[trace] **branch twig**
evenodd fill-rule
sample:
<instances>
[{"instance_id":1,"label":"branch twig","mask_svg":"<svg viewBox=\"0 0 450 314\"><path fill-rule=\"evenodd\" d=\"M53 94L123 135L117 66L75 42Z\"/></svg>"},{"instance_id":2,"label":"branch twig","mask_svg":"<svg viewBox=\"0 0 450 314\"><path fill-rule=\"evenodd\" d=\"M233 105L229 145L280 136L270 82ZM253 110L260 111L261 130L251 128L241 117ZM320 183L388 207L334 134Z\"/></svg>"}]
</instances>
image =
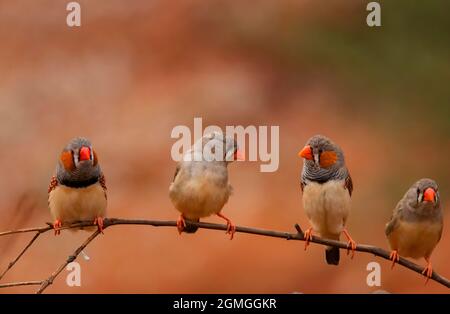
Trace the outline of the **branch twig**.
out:
<instances>
[{"instance_id":1,"label":"branch twig","mask_svg":"<svg viewBox=\"0 0 450 314\"><path fill-rule=\"evenodd\" d=\"M0 288L14 287L21 286L38 285L40 285L44 282L42 281L26 281L24 282L17 282L2 284L1 283Z\"/></svg>"},{"instance_id":2,"label":"branch twig","mask_svg":"<svg viewBox=\"0 0 450 314\"><path fill-rule=\"evenodd\" d=\"M49 231L54 229L51 223L47 223L47 227L35 228L30 228L14 230L10 231L0 232L0 236L13 235L13 234L26 233L36 232L36 234L14 260L10 262L5 270L0 275L0 281L4 277L9 270L13 267L37 239L41 234ZM62 230L71 228L75 228L85 226L92 225L92 222L81 222L79 223L75 223L70 226L66 226L62 228ZM4 286L0 285L0 286L1 289Z\"/></svg>"},{"instance_id":3,"label":"branch twig","mask_svg":"<svg viewBox=\"0 0 450 314\"><path fill-rule=\"evenodd\" d=\"M42 233L48 231L52 229L52 227L48 225L46 227L36 228L28 228L24 229L12 230L8 231L0 232L0 236L10 235L15 234L21 233L38 232Z\"/></svg>"},{"instance_id":4,"label":"branch twig","mask_svg":"<svg viewBox=\"0 0 450 314\"><path fill-rule=\"evenodd\" d=\"M0 288L25 285L41 285L36 293L42 293L46 288L52 284L55 279L64 269L68 264L76 259L83 249L87 247L100 233L97 229L80 247L78 247L66 260L61 266L46 279L42 281L34 281L18 283L0 284ZM236 226L236 232L269 237L282 238L290 240L304 241L304 235L299 225L294 225L298 233L293 233L260 229L240 226ZM104 220L104 229L116 225L147 225L157 227L176 227L176 222L172 221L129 219L108 218ZM8 268L9 270L37 238L39 234L52 230L50 226L42 228L33 228L4 232L0 233L0 236L11 234L29 232L38 232L32 240L27 246ZM374 255L390 261L390 253L386 250L370 245L357 244L356 251L370 253ZM310 242L322 245L337 247L343 249L347 249L347 243L313 236ZM197 223L191 222L186 223L194 225L202 229L217 230L227 231L227 226L222 224L218 224L199 222ZM398 264L415 272L421 274L424 268L406 259L401 257ZM434 271L430 279L450 288L450 281ZM94 226L93 222L79 222L63 228L64 229Z\"/></svg>"},{"instance_id":5,"label":"branch twig","mask_svg":"<svg viewBox=\"0 0 450 314\"><path fill-rule=\"evenodd\" d=\"M0 280L4 277L7 272L12 268L23 255L28 249L37 239L40 236L41 232L37 232L27 245L25 247L14 260L9 263L7 268L0 274Z\"/></svg>"},{"instance_id":6,"label":"branch twig","mask_svg":"<svg viewBox=\"0 0 450 314\"><path fill-rule=\"evenodd\" d=\"M48 286L52 284L54 280L66 267L69 263L73 262L86 246L100 234L100 230L96 230L80 247L76 249L74 253L68 257L66 261L54 272L47 279L43 281L40 287L37 291L36 294L41 294Z\"/></svg>"}]
</instances>

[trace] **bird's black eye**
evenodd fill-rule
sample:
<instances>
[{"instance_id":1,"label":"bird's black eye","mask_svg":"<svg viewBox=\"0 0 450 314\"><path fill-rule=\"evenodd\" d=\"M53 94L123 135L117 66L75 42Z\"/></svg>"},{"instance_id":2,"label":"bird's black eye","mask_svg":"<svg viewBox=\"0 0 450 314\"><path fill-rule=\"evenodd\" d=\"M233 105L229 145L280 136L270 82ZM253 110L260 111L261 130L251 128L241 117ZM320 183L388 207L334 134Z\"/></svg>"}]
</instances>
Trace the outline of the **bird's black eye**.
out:
<instances>
[{"instance_id":1,"label":"bird's black eye","mask_svg":"<svg viewBox=\"0 0 450 314\"><path fill-rule=\"evenodd\" d=\"M417 195L421 194L420 193L420 189L418 187L417 189Z\"/></svg>"}]
</instances>

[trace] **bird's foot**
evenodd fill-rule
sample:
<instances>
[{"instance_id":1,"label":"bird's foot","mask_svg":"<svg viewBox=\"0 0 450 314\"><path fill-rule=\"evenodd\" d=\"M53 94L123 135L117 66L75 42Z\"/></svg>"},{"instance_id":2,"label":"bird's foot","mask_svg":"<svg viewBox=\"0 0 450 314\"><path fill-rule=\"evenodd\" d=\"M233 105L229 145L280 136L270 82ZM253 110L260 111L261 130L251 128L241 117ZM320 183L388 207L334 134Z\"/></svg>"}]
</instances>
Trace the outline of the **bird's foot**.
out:
<instances>
[{"instance_id":1,"label":"bird's foot","mask_svg":"<svg viewBox=\"0 0 450 314\"><path fill-rule=\"evenodd\" d=\"M399 262L400 257L397 250L393 250L390 254L390 255L389 259L393 261L392 262L391 269L393 269L396 263Z\"/></svg>"},{"instance_id":2,"label":"bird's foot","mask_svg":"<svg viewBox=\"0 0 450 314\"><path fill-rule=\"evenodd\" d=\"M182 213L178 218L176 224L177 225L177 229L180 235L181 235L181 234L186 226L186 222L184 217Z\"/></svg>"},{"instance_id":3,"label":"bird's foot","mask_svg":"<svg viewBox=\"0 0 450 314\"><path fill-rule=\"evenodd\" d=\"M94 221L94 225L97 225L98 229L99 232L103 234L104 232L103 233L104 227L104 221L102 217L96 217Z\"/></svg>"},{"instance_id":4,"label":"bird's foot","mask_svg":"<svg viewBox=\"0 0 450 314\"><path fill-rule=\"evenodd\" d=\"M304 249L306 252L307 247L309 246L310 242L312 239L313 235L313 231L312 227L308 228L304 233L304 237L305 243Z\"/></svg>"},{"instance_id":5,"label":"bird's foot","mask_svg":"<svg viewBox=\"0 0 450 314\"><path fill-rule=\"evenodd\" d=\"M222 219L226 220L227 223L227 227L226 234L230 234L230 240L232 240L236 231L236 225L232 223L232 221L228 218L219 212L218 214L217 212L217 216L221 217Z\"/></svg>"},{"instance_id":6,"label":"bird's foot","mask_svg":"<svg viewBox=\"0 0 450 314\"><path fill-rule=\"evenodd\" d=\"M347 249L347 255L349 255L351 250L351 259L353 259L355 253L356 247L357 246L355 241L352 239L350 235L346 229L344 229L343 232L345 236L346 236L348 240Z\"/></svg>"},{"instance_id":7,"label":"bird's foot","mask_svg":"<svg viewBox=\"0 0 450 314\"><path fill-rule=\"evenodd\" d=\"M427 259L426 258L427 264L426 268L422 271L422 274L427 277L425 283L426 285L431 277L432 279L433 271L431 262Z\"/></svg>"},{"instance_id":8,"label":"bird's foot","mask_svg":"<svg viewBox=\"0 0 450 314\"><path fill-rule=\"evenodd\" d=\"M61 232L62 223L61 220L57 219L53 224L54 234L55 236L60 234Z\"/></svg>"}]
</instances>

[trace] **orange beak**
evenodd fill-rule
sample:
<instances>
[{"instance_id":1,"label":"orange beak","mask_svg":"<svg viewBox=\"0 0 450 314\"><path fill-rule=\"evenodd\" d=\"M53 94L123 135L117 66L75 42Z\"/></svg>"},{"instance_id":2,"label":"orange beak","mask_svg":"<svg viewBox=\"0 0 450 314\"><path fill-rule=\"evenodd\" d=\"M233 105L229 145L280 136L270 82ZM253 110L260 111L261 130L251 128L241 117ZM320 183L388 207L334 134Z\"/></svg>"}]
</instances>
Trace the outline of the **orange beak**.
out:
<instances>
[{"instance_id":1,"label":"orange beak","mask_svg":"<svg viewBox=\"0 0 450 314\"><path fill-rule=\"evenodd\" d=\"M235 154L234 152L234 160L245 161L245 154L239 150L236 150Z\"/></svg>"},{"instance_id":2,"label":"orange beak","mask_svg":"<svg viewBox=\"0 0 450 314\"><path fill-rule=\"evenodd\" d=\"M309 160L313 160L314 159L313 156L311 147L308 145L306 145L298 154L299 157L304 158Z\"/></svg>"},{"instance_id":3,"label":"orange beak","mask_svg":"<svg viewBox=\"0 0 450 314\"><path fill-rule=\"evenodd\" d=\"M79 161L83 161L90 160L91 155L90 150L90 148L88 147L83 146L80 150L79 153Z\"/></svg>"},{"instance_id":4,"label":"orange beak","mask_svg":"<svg viewBox=\"0 0 450 314\"><path fill-rule=\"evenodd\" d=\"M435 191L431 188L427 188L424 193L423 199L424 201L433 202L434 204L435 200Z\"/></svg>"}]
</instances>

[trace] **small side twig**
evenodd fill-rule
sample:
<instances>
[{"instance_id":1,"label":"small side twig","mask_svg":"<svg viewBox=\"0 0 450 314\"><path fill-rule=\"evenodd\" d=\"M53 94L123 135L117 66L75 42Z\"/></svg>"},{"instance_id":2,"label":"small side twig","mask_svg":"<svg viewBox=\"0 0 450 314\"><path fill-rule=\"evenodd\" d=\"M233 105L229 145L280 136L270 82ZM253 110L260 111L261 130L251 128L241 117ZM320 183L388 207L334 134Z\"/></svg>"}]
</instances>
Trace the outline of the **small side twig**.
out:
<instances>
[{"instance_id":1,"label":"small side twig","mask_svg":"<svg viewBox=\"0 0 450 314\"><path fill-rule=\"evenodd\" d=\"M37 239L40 236L41 232L37 232L34 236L25 247L14 260L10 262L5 270L0 275L0 281L5 275L17 262L24 254L28 249Z\"/></svg>"},{"instance_id":2,"label":"small side twig","mask_svg":"<svg viewBox=\"0 0 450 314\"><path fill-rule=\"evenodd\" d=\"M0 236L4 236L9 235L21 233L38 232L42 233L50 230L54 227L46 225L48 226L44 227L38 228L28 228L24 229L12 230L8 231L0 232Z\"/></svg>"},{"instance_id":3,"label":"small side twig","mask_svg":"<svg viewBox=\"0 0 450 314\"><path fill-rule=\"evenodd\" d=\"M0 233L0 236L4 236L22 233L26 233L37 232L34 236L30 241L14 260L9 263L7 267L0 275L0 281L4 277L9 270L17 263L24 254L32 245L37 239L40 235L53 229L53 225L48 222L46 227L36 228L31 228L15 230L3 232ZM90 222L78 222L80 223L75 223L69 226L62 227L63 231L65 229L75 228L89 225L93 224Z\"/></svg>"},{"instance_id":4,"label":"small side twig","mask_svg":"<svg viewBox=\"0 0 450 314\"><path fill-rule=\"evenodd\" d=\"M41 282L41 287L37 290L36 294L41 294L48 286L52 284L54 280L66 267L69 263L73 262L86 246L100 234L100 230L96 230L81 246L77 248L73 254L69 256L63 264L45 280Z\"/></svg>"},{"instance_id":5,"label":"small side twig","mask_svg":"<svg viewBox=\"0 0 450 314\"><path fill-rule=\"evenodd\" d=\"M39 285L41 285L43 281L27 281L23 282L16 282L10 283L0 284L0 288L5 288L21 286Z\"/></svg>"}]
</instances>

